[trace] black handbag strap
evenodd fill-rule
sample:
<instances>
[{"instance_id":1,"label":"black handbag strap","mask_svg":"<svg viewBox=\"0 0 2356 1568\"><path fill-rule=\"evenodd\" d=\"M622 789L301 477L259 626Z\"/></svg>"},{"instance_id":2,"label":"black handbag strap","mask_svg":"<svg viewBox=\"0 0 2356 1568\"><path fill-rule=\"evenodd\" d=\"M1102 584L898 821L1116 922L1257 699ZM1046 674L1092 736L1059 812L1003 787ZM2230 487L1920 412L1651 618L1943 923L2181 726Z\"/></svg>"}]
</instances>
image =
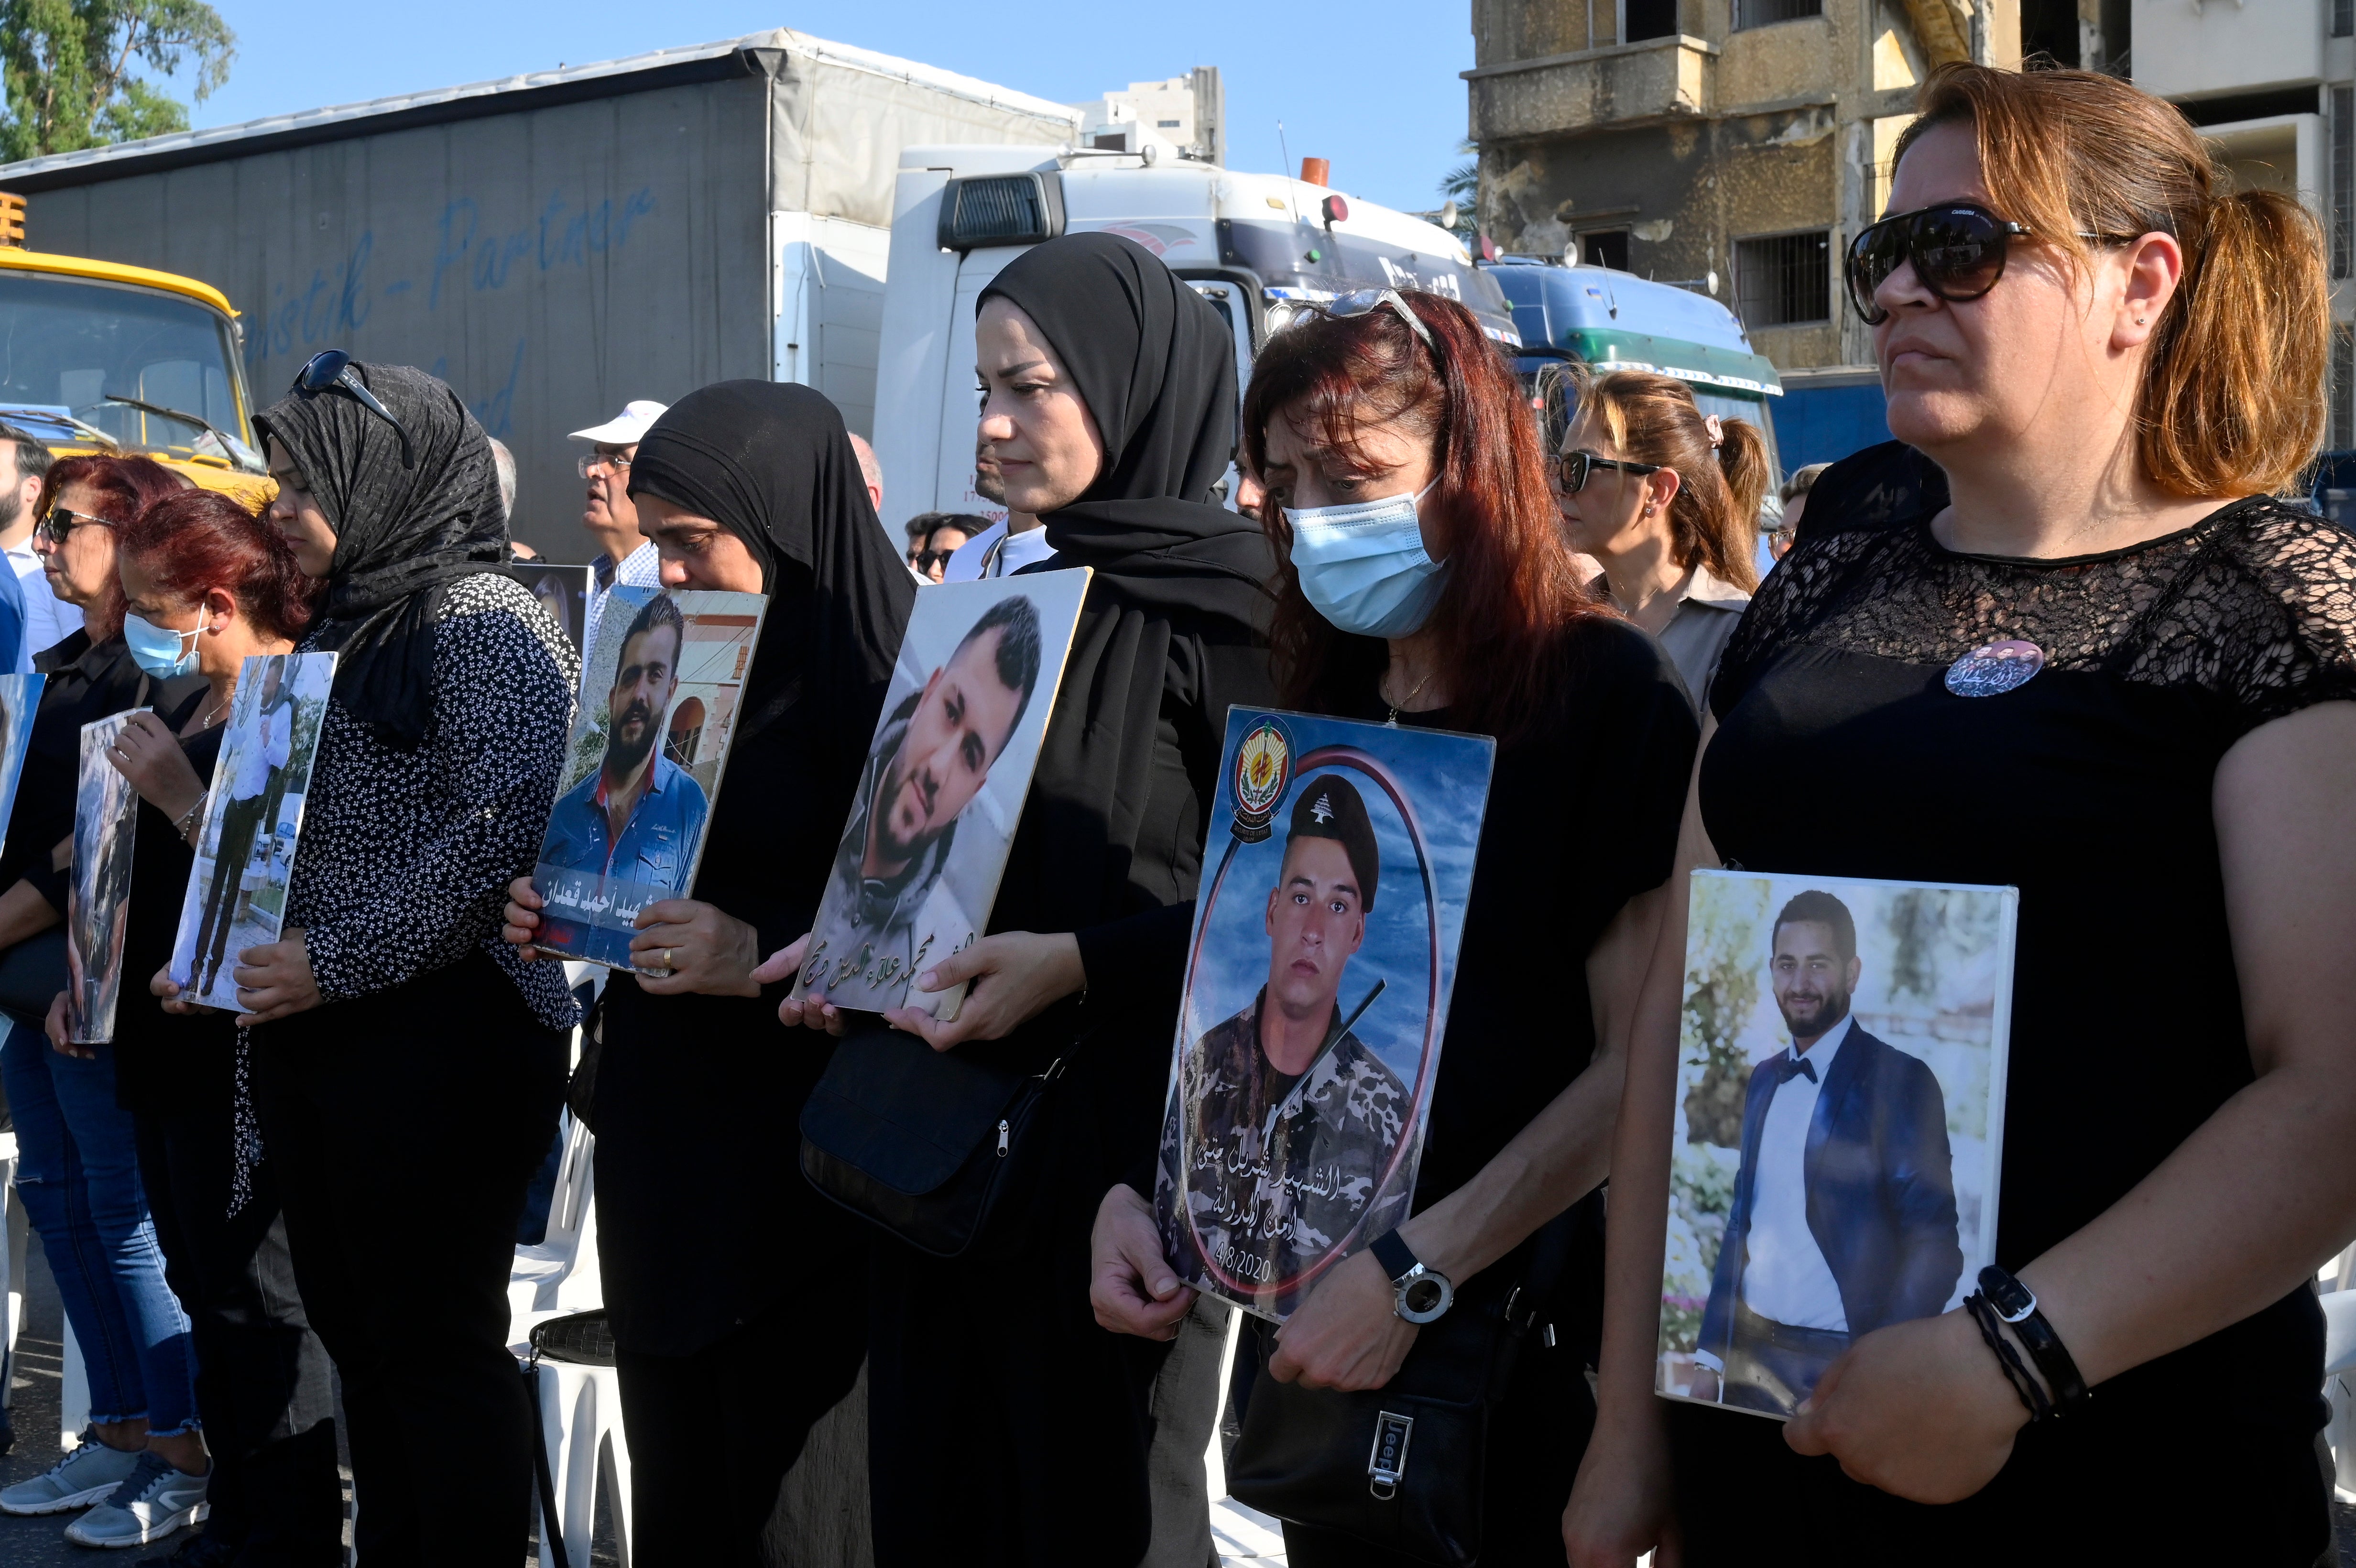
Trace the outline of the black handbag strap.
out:
<instances>
[{"instance_id":1,"label":"black handbag strap","mask_svg":"<svg viewBox=\"0 0 2356 1568\"><path fill-rule=\"evenodd\" d=\"M541 1528L555 1568L572 1568L562 1534L556 1495L546 1445L536 1360L521 1368L532 1417L531 1437L536 1483L540 1499Z\"/></svg>"}]
</instances>

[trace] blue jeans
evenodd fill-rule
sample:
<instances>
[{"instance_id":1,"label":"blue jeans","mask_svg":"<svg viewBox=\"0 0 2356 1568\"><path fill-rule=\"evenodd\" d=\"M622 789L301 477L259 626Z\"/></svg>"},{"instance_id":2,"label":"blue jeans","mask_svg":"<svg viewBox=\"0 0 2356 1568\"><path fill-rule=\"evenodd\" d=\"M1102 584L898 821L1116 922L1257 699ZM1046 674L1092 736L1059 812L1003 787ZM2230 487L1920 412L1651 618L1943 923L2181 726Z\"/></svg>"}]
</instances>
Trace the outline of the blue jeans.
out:
<instances>
[{"instance_id":1,"label":"blue jeans","mask_svg":"<svg viewBox=\"0 0 2356 1568\"><path fill-rule=\"evenodd\" d=\"M16 1183L30 1225L37 1231L86 1365L92 1422L115 1423L145 1416L152 1435L177 1435L198 1429L189 1319L169 1288L141 1181L134 1117L116 1104L112 1047L99 1044L94 1060L69 1057L54 1051L38 1029L7 1020L0 1062L20 1150Z\"/></svg>"}]
</instances>

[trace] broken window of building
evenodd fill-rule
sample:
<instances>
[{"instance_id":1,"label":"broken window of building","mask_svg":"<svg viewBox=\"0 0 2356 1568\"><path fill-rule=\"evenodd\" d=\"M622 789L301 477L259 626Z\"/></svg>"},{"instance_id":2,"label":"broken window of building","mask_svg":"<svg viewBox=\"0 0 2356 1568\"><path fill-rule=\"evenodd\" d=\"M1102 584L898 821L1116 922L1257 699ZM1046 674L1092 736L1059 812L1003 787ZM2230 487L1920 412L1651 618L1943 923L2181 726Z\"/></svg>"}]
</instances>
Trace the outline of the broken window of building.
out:
<instances>
[{"instance_id":1,"label":"broken window of building","mask_svg":"<svg viewBox=\"0 0 2356 1568\"><path fill-rule=\"evenodd\" d=\"M1739 314L1746 325L1751 329L1823 322L1829 319L1831 293L1829 234L1820 230L1740 240L1736 244L1736 281Z\"/></svg>"}]
</instances>

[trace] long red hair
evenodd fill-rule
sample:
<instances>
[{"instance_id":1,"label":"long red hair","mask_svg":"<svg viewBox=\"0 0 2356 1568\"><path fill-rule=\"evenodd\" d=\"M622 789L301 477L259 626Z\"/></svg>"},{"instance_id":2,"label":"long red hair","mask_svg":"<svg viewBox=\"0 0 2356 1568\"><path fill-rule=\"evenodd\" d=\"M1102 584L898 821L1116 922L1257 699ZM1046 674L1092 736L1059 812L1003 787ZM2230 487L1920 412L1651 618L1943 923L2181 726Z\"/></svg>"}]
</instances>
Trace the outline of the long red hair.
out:
<instances>
[{"instance_id":1,"label":"long red hair","mask_svg":"<svg viewBox=\"0 0 2356 1568\"><path fill-rule=\"evenodd\" d=\"M78 485L95 491L106 498L105 519L117 525L113 536L119 549L122 531L153 503L191 487L191 483L151 458L79 455L58 460L48 471L35 507L35 517L45 519L65 487ZM84 624L91 644L103 643L121 633L125 603L117 576L111 571L99 599L84 609Z\"/></svg>"},{"instance_id":2,"label":"long red hair","mask_svg":"<svg viewBox=\"0 0 2356 1568\"><path fill-rule=\"evenodd\" d=\"M1255 472L1267 472L1267 428L1280 416L1318 446L1355 454L1364 429L1392 424L1430 443L1438 478L1426 507L1436 507L1448 530L1450 580L1429 624L1452 708L1470 728L1511 741L1549 719L1555 685L1563 671L1561 635L1583 615L1609 614L1579 580L1549 488L1537 424L1513 368L1462 305L1428 292L1403 291L1403 297L1437 342L1437 358L1396 311L1385 308L1346 317L1316 313L1272 336L1255 365L1243 412L1245 452ZM1339 632L1310 605L1290 559L1290 531L1280 506L1260 508L1280 563L1270 644L1280 688L1290 706L1331 712L1378 679L1388 657L1382 640Z\"/></svg>"}]
</instances>

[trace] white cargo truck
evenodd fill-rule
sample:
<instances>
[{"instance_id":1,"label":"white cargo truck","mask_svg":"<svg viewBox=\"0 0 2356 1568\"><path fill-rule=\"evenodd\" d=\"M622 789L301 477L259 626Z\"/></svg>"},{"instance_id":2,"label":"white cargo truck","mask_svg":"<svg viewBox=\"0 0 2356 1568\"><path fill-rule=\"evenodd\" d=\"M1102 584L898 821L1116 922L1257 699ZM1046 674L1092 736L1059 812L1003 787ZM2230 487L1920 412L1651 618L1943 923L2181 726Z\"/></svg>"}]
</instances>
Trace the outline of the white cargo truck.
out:
<instances>
[{"instance_id":1,"label":"white cargo truck","mask_svg":"<svg viewBox=\"0 0 2356 1568\"><path fill-rule=\"evenodd\" d=\"M1064 233L1100 230L1121 234L1153 252L1219 308L1234 330L1240 389L1269 326L1291 308L1365 287L1423 288L1463 302L1499 343L1520 345L1507 300L1451 233L1421 219L1295 178L1236 172L1204 163L1052 146L912 145L903 152L894 198L877 385L876 445L884 468L885 520L894 526L924 510L1004 515L971 488L978 409L973 329L979 294L995 274L1030 246Z\"/></svg>"},{"instance_id":2,"label":"white cargo truck","mask_svg":"<svg viewBox=\"0 0 2356 1568\"><path fill-rule=\"evenodd\" d=\"M876 358L896 180L909 144L1068 142L1077 137L1077 111L971 78L780 29L719 43L1 165L0 189L24 193L43 249L208 279L241 311L244 368L256 398L271 401L317 349L339 347L364 359L413 363L445 376L522 465L516 534L555 559L580 559L580 485L563 432L605 421L629 399L670 400L730 377L802 381L827 392L859 433L873 431Z\"/></svg>"}]
</instances>

